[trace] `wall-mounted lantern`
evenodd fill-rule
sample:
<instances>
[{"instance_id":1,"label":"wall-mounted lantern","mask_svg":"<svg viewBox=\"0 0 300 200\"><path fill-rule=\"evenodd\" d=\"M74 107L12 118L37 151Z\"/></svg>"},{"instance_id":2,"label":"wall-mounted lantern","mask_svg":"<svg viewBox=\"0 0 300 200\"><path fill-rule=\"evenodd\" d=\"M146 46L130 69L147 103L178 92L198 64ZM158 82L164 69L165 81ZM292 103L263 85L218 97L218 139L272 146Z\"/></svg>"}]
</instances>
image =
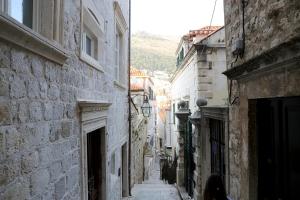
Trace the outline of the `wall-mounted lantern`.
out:
<instances>
[{"instance_id":1,"label":"wall-mounted lantern","mask_svg":"<svg viewBox=\"0 0 300 200\"><path fill-rule=\"evenodd\" d=\"M141 107L142 113L144 117L149 117L151 113L151 109L152 109L151 105L150 105L148 96L144 95L144 99L143 103Z\"/></svg>"},{"instance_id":2,"label":"wall-mounted lantern","mask_svg":"<svg viewBox=\"0 0 300 200\"><path fill-rule=\"evenodd\" d=\"M149 102L149 97L145 94L136 94L135 96L131 97L132 102L135 108L136 108L136 106L133 101L133 97L134 98L138 96L143 96L143 104L141 106L142 113L144 117L150 117L152 107L151 106Z\"/></svg>"}]
</instances>

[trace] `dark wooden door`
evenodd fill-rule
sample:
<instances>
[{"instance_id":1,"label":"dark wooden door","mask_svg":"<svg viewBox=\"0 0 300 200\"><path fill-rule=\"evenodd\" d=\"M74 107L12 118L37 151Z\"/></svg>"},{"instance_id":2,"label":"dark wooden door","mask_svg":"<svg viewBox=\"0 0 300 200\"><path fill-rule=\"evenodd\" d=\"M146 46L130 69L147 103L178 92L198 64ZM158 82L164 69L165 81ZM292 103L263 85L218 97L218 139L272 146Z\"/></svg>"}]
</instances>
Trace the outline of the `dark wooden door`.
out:
<instances>
[{"instance_id":1,"label":"dark wooden door","mask_svg":"<svg viewBox=\"0 0 300 200\"><path fill-rule=\"evenodd\" d=\"M300 97L295 97L293 98L285 98L263 99L257 101L257 122L258 156L258 199L267 200L283 200L298 199L300 195L300 191L298 187L300 184L300 164L299 160L300 150Z\"/></svg>"},{"instance_id":2,"label":"dark wooden door","mask_svg":"<svg viewBox=\"0 0 300 200\"><path fill-rule=\"evenodd\" d=\"M285 154L286 160L283 162L286 163L284 168L286 172L286 178L285 183L286 181L285 193L287 194L285 199L300 199L300 188L299 190L300 182L300 97L298 98L293 98L283 101L283 132L286 136L285 140Z\"/></svg>"},{"instance_id":3,"label":"dark wooden door","mask_svg":"<svg viewBox=\"0 0 300 200\"><path fill-rule=\"evenodd\" d=\"M210 121L210 131L211 151L211 173L220 175L222 178L224 184L225 182L225 126L224 121L212 119Z\"/></svg>"},{"instance_id":4,"label":"dark wooden door","mask_svg":"<svg viewBox=\"0 0 300 200\"><path fill-rule=\"evenodd\" d=\"M101 200L102 195L101 192L101 183L102 175L101 162L102 158L101 153L101 135L99 130L97 130L87 134L87 144L88 164L88 199L91 200Z\"/></svg>"}]
</instances>

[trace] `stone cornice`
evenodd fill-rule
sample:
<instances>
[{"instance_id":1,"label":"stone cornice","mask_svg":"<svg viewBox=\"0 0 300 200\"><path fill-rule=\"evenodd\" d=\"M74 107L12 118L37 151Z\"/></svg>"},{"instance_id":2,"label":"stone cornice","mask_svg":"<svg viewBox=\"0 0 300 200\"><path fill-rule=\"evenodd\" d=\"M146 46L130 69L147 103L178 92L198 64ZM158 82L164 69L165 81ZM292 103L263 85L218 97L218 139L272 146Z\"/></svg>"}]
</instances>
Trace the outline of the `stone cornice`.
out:
<instances>
[{"instance_id":1,"label":"stone cornice","mask_svg":"<svg viewBox=\"0 0 300 200\"><path fill-rule=\"evenodd\" d=\"M82 99L78 99L78 103L79 107L85 110L87 110L89 108L97 109L99 111L103 110L107 110L111 104L111 103L105 101L95 100Z\"/></svg>"},{"instance_id":2,"label":"stone cornice","mask_svg":"<svg viewBox=\"0 0 300 200\"><path fill-rule=\"evenodd\" d=\"M42 56L48 59L61 65L63 65L69 56L67 52L62 48L54 42L47 39L41 35L33 31L33 30L18 22L14 19L3 13L0 13L0 38L6 41L8 41L14 44L22 47L34 53Z\"/></svg>"},{"instance_id":3,"label":"stone cornice","mask_svg":"<svg viewBox=\"0 0 300 200\"><path fill-rule=\"evenodd\" d=\"M252 58L245 62L227 70L228 71L222 72L230 79L235 80L239 80L252 77L252 76L266 72L268 72L282 68L294 66L300 66L300 39L296 39L287 43L284 43L261 54L257 56Z\"/></svg>"},{"instance_id":4,"label":"stone cornice","mask_svg":"<svg viewBox=\"0 0 300 200\"><path fill-rule=\"evenodd\" d=\"M219 120L226 120L228 117L228 107L223 107L219 106L221 107L201 107L201 110L204 117L207 118Z\"/></svg>"}]
</instances>

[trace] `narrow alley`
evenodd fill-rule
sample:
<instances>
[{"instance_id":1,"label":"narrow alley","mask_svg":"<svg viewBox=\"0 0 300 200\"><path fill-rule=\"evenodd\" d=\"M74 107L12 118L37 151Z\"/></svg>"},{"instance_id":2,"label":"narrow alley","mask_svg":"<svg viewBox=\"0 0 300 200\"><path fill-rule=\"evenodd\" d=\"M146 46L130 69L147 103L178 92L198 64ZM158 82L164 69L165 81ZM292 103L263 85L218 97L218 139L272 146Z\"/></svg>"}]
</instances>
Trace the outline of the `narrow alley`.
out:
<instances>
[{"instance_id":1,"label":"narrow alley","mask_svg":"<svg viewBox=\"0 0 300 200\"><path fill-rule=\"evenodd\" d=\"M74 0L0 0L0 200L280 200L298 200L300 195L300 85L300 0Z\"/></svg>"},{"instance_id":2,"label":"narrow alley","mask_svg":"<svg viewBox=\"0 0 300 200\"><path fill-rule=\"evenodd\" d=\"M154 168L150 173L150 178L141 184L136 184L133 189L132 191L133 199L136 200L180 200L180 198L177 189L174 185L172 185L165 183L160 179L160 174L159 163L160 162L156 161Z\"/></svg>"}]
</instances>

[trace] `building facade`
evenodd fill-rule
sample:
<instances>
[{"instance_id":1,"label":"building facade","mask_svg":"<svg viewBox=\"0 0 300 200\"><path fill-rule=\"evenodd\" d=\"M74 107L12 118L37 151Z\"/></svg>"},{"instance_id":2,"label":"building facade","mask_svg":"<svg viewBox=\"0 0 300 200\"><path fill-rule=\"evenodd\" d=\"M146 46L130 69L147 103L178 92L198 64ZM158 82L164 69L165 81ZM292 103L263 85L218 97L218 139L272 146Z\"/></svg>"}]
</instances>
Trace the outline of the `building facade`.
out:
<instances>
[{"instance_id":1,"label":"building facade","mask_svg":"<svg viewBox=\"0 0 300 200\"><path fill-rule=\"evenodd\" d=\"M299 55L300 5L299 1L243 1L224 1L227 56L227 69L225 73L230 81L230 115L229 119L230 139L230 183L229 192L233 199L247 200L252 199L297 199L300 193L296 186L300 184L299 169L299 145L300 92L298 84L300 80Z\"/></svg>"},{"instance_id":2,"label":"building facade","mask_svg":"<svg viewBox=\"0 0 300 200\"><path fill-rule=\"evenodd\" d=\"M171 81L171 90L173 121L172 131L178 138L178 152L179 158L178 162L177 183L180 186L184 186L190 197L196 195L195 199L200 198L201 191L200 186L200 165L204 165L203 160L195 159L202 157L200 148L204 148L204 146L197 145L197 142L200 142L200 132L197 126L192 126L189 116L199 110L197 103L197 99L206 99L208 107L219 106L225 106L227 101L227 83L226 78L222 73L226 67L225 34L224 27L216 27L205 27L201 29L192 31L187 35L182 38L177 51L177 70ZM209 143L205 146L209 147ZM198 121L200 122L200 117Z\"/></svg>"},{"instance_id":3,"label":"building facade","mask_svg":"<svg viewBox=\"0 0 300 200\"><path fill-rule=\"evenodd\" d=\"M128 100L127 96L128 88L128 73L129 1L78 0L70 1L57 0L53 1L19 1L14 4L7 0L0 0L0 150L0 199L118 199L128 195Z\"/></svg>"},{"instance_id":4,"label":"building facade","mask_svg":"<svg viewBox=\"0 0 300 200\"><path fill-rule=\"evenodd\" d=\"M174 152L176 145L176 140L171 133L171 124L172 122L170 118L171 116L171 97L170 93L171 85L169 81L169 77L166 73L160 72L155 72L153 78L155 90L157 107L157 135L159 146L158 144L159 150L161 155L166 155L166 156L174 158Z\"/></svg>"},{"instance_id":5,"label":"building facade","mask_svg":"<svg viewBox=\"0 0 300 200\"><path fill-rule=\"evenodd\" d=\"M226 103L227 91L226 80L226 76L222 75L222 70L226 69L225 38L225 32L224 27L205 27L198 30L192 31L187 35L183 36L176 53L178 62L177 70L171 80L171 88L172 104L176 104L182 100L189 102L189 107L192 113L198 109L196 103L197 99L200 97L208 100L208 105L223 105ZM190 48L186 48L187 45ZM181 59L181 53L183 56Z\"/></svg>"},{"instance_id":6,"label":"building facade","mask_svg":"<svg viewBox=\"0 0 300 200\"><path fill-rule=\"evenodd\" d=\"M152 167L154 159L154 144L150 142L155 140L153 137L155 136L154 132L155 128L154 118L155 112L152 111L156 108L154 102L155 98L153 84L151 78L142 71L132 67L130 71L131 77L131 88L130 86L132 103L131 110L131 120L132 124L131 131L132 129L131 138L131 148L132 154L131 158L132 162L131 166L131 185L133 188L134 184L141 184L143 181L148 179L150 171ZM141 107L147 107L147 104L149 107L144 109Z\"/></svg>"}]
</instances>

